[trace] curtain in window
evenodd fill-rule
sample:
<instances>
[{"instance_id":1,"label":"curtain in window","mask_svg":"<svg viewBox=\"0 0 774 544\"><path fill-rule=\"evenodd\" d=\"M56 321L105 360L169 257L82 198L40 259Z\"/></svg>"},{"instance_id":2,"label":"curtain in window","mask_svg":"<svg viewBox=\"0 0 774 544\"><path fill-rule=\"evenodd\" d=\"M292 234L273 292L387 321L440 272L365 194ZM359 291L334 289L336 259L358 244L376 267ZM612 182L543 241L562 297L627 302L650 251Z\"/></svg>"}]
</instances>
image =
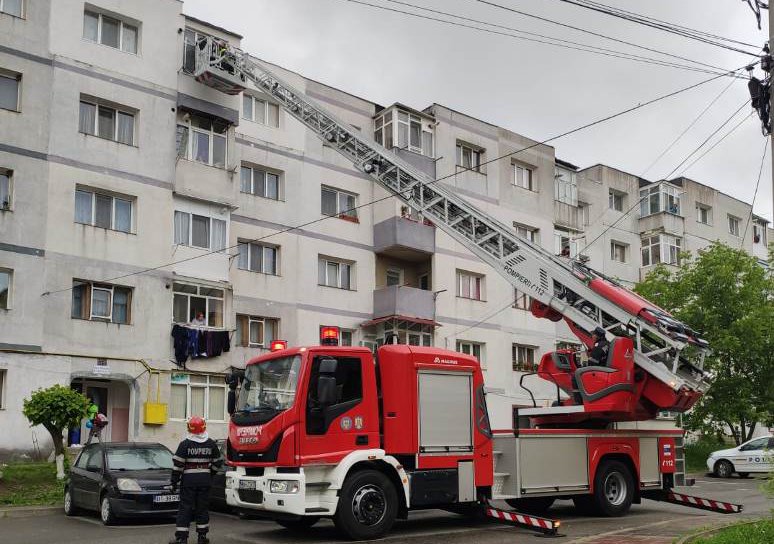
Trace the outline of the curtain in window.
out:
<instances>
[{"instance_id":1,"label":"curtain in window","mask_svg":"<svg viewBox=\"0 0 774 544\"><path fill-rule=\"evenodd\" d=\"M171 384L169 409L170 411L170 418L177 419L186 419L187 390L187 385L183 384Z\"/></svg>"},{"instance_id":2,"label":"curtain in window","mask_svg":"<svg viewBox=\"0 0 774 544\"><path fill-rule=\"evenodd\" d=\"M102 24L101 43L115 48L119 48L119 41L120 23L118 20L107 17L103 15L102 18Z\"/></svg>"},{"instance_id":3,"label":"curtain in window","mask_svg":"<svg viewBox=\"0 0 774 544\"><path fill-rule=\"evenodd\" d=\"M225 411L224 413L225 401L225 387L210 387L209 391L208 418L211 420L225 420Z\"/></svg>"},{"instance_id":4,"label":"curtain in window","mask_svg":"<svg viewBox=\"0 0 774 544\"><path fill-rule=\"evenodd\" d=\"M80 104L79 119L79 131L88 134L95 134L96 106L92 104L81 102Z\"/></svg>"},{"instance_id":5,"label":"curtain in window","mask_svg":"<svg viewBox=\"0 0 774 544\"><path fill-rule=\"evenodd\" d=\"M240 191L246 193L252 193L252 169L248 167L241 167L241 176Z\"/></svg>"},{"instance_id":6,"label":"curtain in window","mask_svg":"<svg viewBox=\"0 0 774 544\"><path fill-rule=\"evenodd\" d=\"M85 297L87 286L84 284L78 284L73 286L72 293L72 298L71 317L76 319L87 318L85 310Z\"/></svg>"},{"instance_id":7,"label":"curtain in window","mask_svg":"<svg viewBox=\"0 0 774 544\"><path fill-rule=\"evenodd\" d=\"M260 196L266 196L265 186L266 182L267 173L264 171L255 169L257 170L253 170L253 194Z\"/></svg>"},{"instance_id":8,"label":"curtain in window","mask_svg":"<svg viewBox=\"0 0 774 544\"><path fill-rule=\"evenodd\" d=\"M268 105L268 120L267 125L274 127L279 127L279 105L270 103Z\"/></svg>"},{"instance_id":9,"label":"curtain in window","mask_svg":"<svg viewBox=\"0 0 774 544\"><path fill-rule=\"evenodd\" d=\"M109 317L111 308L111 296L110 291L92 288L92 300L91 315L97 317Z\"/></svg>"},{"instance_id":10,"label":"curtain in window","mask_svg":"<svg viewBox=\"0 0 774 544\"><path fill-rule=\"evenodd\" d=\"M277 200L279 191L279 176L271 173L266 173L266 184L265 197Z\"/></svg>"},{"instance_id":11,"label":"curtain in window","mask_svg":"<svg viewBox=\"0 0 774 544\"><path fill-rule=\"evenodd\" d=\"M250 344L264 345L264 323L261 321L253 321L251 320L249 324L249 340Z\"/></svg>"},{"instance_id":12,"label":"curtain in window","mask_svg":"<svg viewBox=\"0 0 774 544\"><path fill-rule=\"evenodd\" d=\"M322 189L321 194L321 213L325 215L333 216L337 214L337 192L325 189Z\"/></svg>"},{"instance_id":13,"label":"curtain in window","mask_svg":"<svg viewBox=\"0 0 774 544\"><path fill-rule=\"evenodd\" d=\"M347 264L341 264L341 283L340 287L343 289L351 289L351 266Z\"/></svg>"},{"instance_id":14,"label":"curtain in window","mask_svg":"<svg viewBox=\"0 0 774 544\"><path fill-rule=\"evenodd\" d=\"M109 229L111 226L111 222L113 199L109 196L98 194L96 194L95 201L96 205L95 222L96 226Z\"/></svg>"},{"instance_id":15,"label":"curtain in window","mask_svg":"<svg viewBox=\"0 0 774 544\"><path fill-rule=\"evenodd\" d=\"M226 137L222 136L214 135L213 138L213 148L212 153L213 157L212 164L218 167L225 168L226 162L226 151L227 143Z\"/></svg>"},{"instance_id":16,"label":"curtain in window","mask_svg":"<svg viewBox=\"0 0 774 544\"><path fill-rule=\"evenodd\" d=\"M192 228L191 245L197 247L210 249L210 218L204 216L192 215Z\"/></svg>"},{"instance_id":17,"label":"curtain in window","mask_svg":"<svg viewBox=\"0 0 774 544\"><path fill-rule=\"evenodd\" d=\"M338 276L339 274L339 264L335 262L327 262L327 285L335 287L339 286Z\"/></svg>"},{"instance_id":18,"label":"curtain in window","mask_svg":"<svg viewBox=\"0 0 774 544\"><path fill-rule=\"evenodd\" d=\"M277 328L278 324L277 320L271 319L265 321L264 330L264 339L265 345L270 345L275 338L277 334Z\"/></svg>"},{"instance_id":19,"label":"curtain in window","mask_svg":"<svg viewBox=\"0 0 774 544\"><path fill-rule=\"evenodd\" d=\"M319 258L318 263L318 285L326 285L326 268L327 262Z\"/></svg>"},{"instance_id":20,"label":"curtain in window","mask_svg":"<svg viewBox=\"0 0 774 544\"><path fill-rule=\"evenodd\" d=\"M190 387L190 393L191 397L190 402L191 412L191 416L198 415L201 417L206 417L205 408L205 393L206 389L203 387Z\"/></svg>"},{"instance_id":21,"label":"curtain in window","mask_svg":"<svg viewBox=\"0 0 774 544\"><path fill-rule=\"evenodd\" d=\"M173 316L174 322L179 323L186 323L189 321L188 314L188 296L184 295L175 294L173 301Z\"/></svg>"},{"instance_id":22,"label":"curtain in window","mask_svg":"<svg viewBox=\"0 0 774 544\"><path fill-rule=\"evenodd\" d=\"M17 110L18 106L18 80L14 77L4 76L0 75L0 108L11 110Z\"/></svg>"},{"instance_id":23,"label":"curtain in window","mask_svg":"<svg viewBox=\"0 0 774 544\"><path fill-rule=\"evenodd\" d=\"M90 224L92 223L92 200L93 194L89 192L78 190L76 190L75 199L75 221L79 223Z\"/></svg>"},{"instance_id":24,"label":"curtain in window","mask_svg":"<svg viewBox=\"0 0 774 544\"><path fill-rule=\"evenodd\" d=\"M185 72L192 73L195 69L195 33L190 30L186 30L184 36L184 51L183 68Z\"/></svg>"},{"instance_id":25,"label":"curtain in window","mask_svg":"<svg viewBox=\"0 0 774 544\"><path fill-rule=\"evenodd\" d=\"M115 110L101 106L98 109L98 135L103 138L110 139L115 139Z\"/></svg>"},{"instance_id":26,"label":"curtain in window","mask_svg":"<svg viewBox=\"0 0 774 544\"><path fill-rule=\"evenodd\" d=\"M4 12L18 17L22 16L22 0L4 0L2 8Z\"/></svg>"},{"instance_id":27,"label":"curtain in window","mask_svg":"<svg viewBox=\"0 0 774 544\"><path fill-rule=\"evenodd\" d=\"M131 25L123 24L122 43L122 50L126 52L135 53L137 52L137 28Z\"/></svg>"},{"instance_id":28,"label":"curtain in window","mask_svg":"<svg viewBox=\"0 0 774 544\"><path fill-rule=\"evenodd\" d=\"M243 92L243 105L242 118L253 121L253 97Z\"/></svg>"},{"instance_id":29,"label":"curtain in window","mask_svg":"<svg viewBox=\"0 0 774 544\"><path fill-rule=\"evenodd\" d=\"M263 247L263 269L264 273L273 275L276 274L276 258L277 252L276 248L270 247Z\"/></svg>"},{"instance_id":30,"label":"curtain in window","mask_svg":"<svg viewBox=\"0 0 774 544\"><path fill-rule=\"evenodd\" d=\"M216 299L208 299L208 326L213 327L223 327L223 301Z\"/></svg>"},{"instance_id":31,"label":"curtain in window","mask_svg":"<svg viewBox=\"0 0 774 544\"><path fill-rule=\"evenodd\" d=\"M134 127L134 115L118 112L117 116L118 118L118 126L117 141L130 145L133 145Z\"/></svg>"},{"instance_id":32,"label":"curtain in window","mask_svg":"<svg viewBox=\"0 0 774 544\"><path fill-rule=\"evenodd\" d=\"M8 175L0 173L0 208L5 208L10 206L10 178Z\"/></svg>"},{"instance_id":33,"label":"curtain in window","mask_svg":"<svg viewBox=\"0 0 774 544\"><path fill-rule=\"evenodd\" d=\"M177 125L176 136L176 142L177 156L183 158L189 157L188 156L189 128L183 125Z\"/></svg>"},{"instance_id":34,"label":"curtain in window","mask_svg":"<svg viewBox=\"0 0 774 544\"><path fill-rule=\"evenodd\" d=\"M192 136L193 146L192 154L194 160L208 164L209 164L209 134L196 131L194 131Z\"/></svg>"},{"instance_id":35,"label":"curtain in window","mask_svg":"<svg viewBox=\"0 0 774 544\"><path fill-rule=\"evenodd\" d=\"M418 122L412 121L410 125L410 147L421 148L422 144L421 139L421 124Z\"/></svg>"},{"instance_id":36,"label":"curtain in window","mask_svg":"<svg viewBox=\"0 0 774 544\"><path fill-rule=\"evenodd\" d=\"M127 289L119 288L114 288L112 320L115 323L128 323L128 304L129 294Z\"/></svg>"},{"instance_id":37,"label":"curtain in window","mask_svg":"<svg viewBox=\"0 0 774 544\"><path fill-rule=\"evenodd\" d=\"M254 99L254 119L256 123L266 124L266 102L258 99Z\"/></svg>"},{"instance_id":38,"label":"curtain in window","mask_svg":"<svg viewBox=\"0 0 774 544\"><path fill-rule=\"evenodd\" d=\"M250 252L250 270L258 272L262 272L262 246L255 244L249 244Z\"/></svg>"},{"instance_id":39,"label":"curtain in window","mask_svg":"<svg viewBox=\"0 0 774 544\"><path fill-rule=\"evenodd\" d=\"M340 214L352 217L356 217L355 202L355 196L344 193L339 193L339 198L338 209Z\"/></svg>"},{"instance_id":40,"label":"curtain in window","mask_svg":"<svg viewBox=\"0 0 774 544\"><path fill-rule=\"evenodd\" d=\"M212 219L212 250L219 251L225 249L226 245L226 221L217 219Z\"/></svg>"},{"instance_id":41,"label":"curtain in window","mask_svg":"<svg viewBox=\"0 0 774 544\"><path fill-rule=\"evenodd\" d=\"M127 200L117 198L114 199L115 205L115 211L114 228L119 231L126 232L130 232L131 228L132 202Z\"/></svg>"},{"instance_id":42,"label":"curtain in window","mask_svg":"<svg viewBox=\"0 0 774 544\"><path fill-rule=\"evenodd\" d=\"M245 243L238 243L238 259L237 264L239 269L248 269L249 262L248 257L248 253L249 245Z\"/></svg>"},{"instance_id":43,"label":"curtain in window","mask_svg":"<svg viewBox=\"0 0 774 544\"><path fill-rule=\"evenodd\" d=\"M177 244L188 245L190 238L189 234L190 224L190 214L183 212L175 211L174 220L174 243Z\"/></svg>"}]
</instances>

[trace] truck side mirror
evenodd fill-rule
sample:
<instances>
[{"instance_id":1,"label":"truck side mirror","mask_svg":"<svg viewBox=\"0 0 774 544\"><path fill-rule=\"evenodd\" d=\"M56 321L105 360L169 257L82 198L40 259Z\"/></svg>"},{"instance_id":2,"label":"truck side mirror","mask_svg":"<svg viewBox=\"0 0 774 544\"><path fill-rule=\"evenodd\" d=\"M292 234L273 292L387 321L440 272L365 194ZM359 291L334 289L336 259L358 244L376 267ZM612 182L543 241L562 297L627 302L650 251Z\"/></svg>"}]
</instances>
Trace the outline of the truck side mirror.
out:
<instances>
[{"instance_id":1,"label":"truck side mirror","mask_svg":"<svg viewBox=\"0 0 774 544\"><path fill-rule=\"evenodd\" d=\"M324 407L330 406L336 403L337 397L337 390L336 379L334 376L326 375L321 375L318 377L317 390L317 399L320 405Z\"/></svg>"},{"instance_id":2,"label":"truck side mirror","mask_svg":"<svg viewBox=\"0 0 774 544\"><path fill-rule=\"evenodd\" d=\"M229 389L227 399L227 410L230 416L235 412L236 406L236 393L234 389Z\"/></svg>"}]
</instances>

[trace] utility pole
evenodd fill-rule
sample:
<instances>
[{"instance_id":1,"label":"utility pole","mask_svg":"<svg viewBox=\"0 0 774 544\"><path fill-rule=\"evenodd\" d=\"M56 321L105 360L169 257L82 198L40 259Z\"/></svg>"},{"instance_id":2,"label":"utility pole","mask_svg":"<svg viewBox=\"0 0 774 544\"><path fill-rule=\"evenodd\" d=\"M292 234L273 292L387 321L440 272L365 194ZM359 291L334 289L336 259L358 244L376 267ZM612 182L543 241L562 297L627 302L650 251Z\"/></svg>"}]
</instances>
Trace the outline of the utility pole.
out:
<instances>
[{"instance_id":1,"label":"utility pole","mask_svg":"<svg viewBox=\"0 0 774 544\"><path fill-rule=\"evenodd\" d=\"M774 10L770 9L768 10L769 18L769 48L774 47ZM774 213L774 131L770 136L770 142L772 146L771 150L772 162L772 213ZM770 98L771 104L770 111L774 111L774 92ZM774 217L772 217L773 221L774 221ZM771 225L774 226L774 222Z\"/></svg>"}]
</instances>

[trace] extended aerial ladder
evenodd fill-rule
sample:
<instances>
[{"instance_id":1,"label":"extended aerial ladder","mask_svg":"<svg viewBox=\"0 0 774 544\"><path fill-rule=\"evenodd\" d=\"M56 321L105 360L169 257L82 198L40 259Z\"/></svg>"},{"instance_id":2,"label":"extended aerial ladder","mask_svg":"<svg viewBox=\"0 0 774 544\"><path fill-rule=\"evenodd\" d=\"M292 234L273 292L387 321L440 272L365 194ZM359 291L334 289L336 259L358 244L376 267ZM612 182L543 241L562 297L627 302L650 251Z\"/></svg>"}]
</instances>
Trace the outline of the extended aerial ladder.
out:
<instances>
[{"instance_id":1,"label":"extended aerial ladder","mask_svg":"<svg viewBox=\"0 0 774 544\"><path fill-rule=\"evenodd\" d=\"M407 163L390 150L359 134L344 122L274 74L256 59L216 38L206 37L196 44L195 76L198 81L228 94L239 94L251 84L277 101L286 112L311 130L328 145L347 158L356 169L366 174L387 191L422 215L497 271L517 289L533 298L532 314L557 321L563 319L587 346L591 346L591 332L597 327L603 327L613 341L611 350L623 363L624 384L612 384L615 403L596 402L604 392L584 394L581 401L566 400L551 408L521 411L523 415L564 418L575 413L579 421L593 412L610 420L631 420L653 418L659 410L685 411L693 405L708 387L702 365L709 346L697 334L665 312L581 263L552 254L537 244L516 235L514 230L481 211L447 187ZM567 391L574 390L583 379L578 372L583 370L571 354L557 352L543 357L540 375L553 381ZM566 383L559 383L556 379L563 371L567 377Z\"/></svg>"}]
</instances>

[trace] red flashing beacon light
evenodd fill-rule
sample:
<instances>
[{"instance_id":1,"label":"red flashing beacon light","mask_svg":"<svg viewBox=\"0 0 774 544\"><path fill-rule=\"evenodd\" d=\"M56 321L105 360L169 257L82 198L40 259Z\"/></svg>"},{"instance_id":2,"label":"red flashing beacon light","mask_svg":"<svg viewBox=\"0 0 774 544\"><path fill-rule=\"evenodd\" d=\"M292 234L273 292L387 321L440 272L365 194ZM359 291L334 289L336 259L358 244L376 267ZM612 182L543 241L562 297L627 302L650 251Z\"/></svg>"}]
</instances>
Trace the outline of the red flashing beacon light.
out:
<instances>
[{"instance_id":1,"label":"red flashing beacon light","mask_svg":"<svg viewBox=\"0 0 774 544\"><path fill-rule=\"evenodd\" d=\"M321 345L336 346L339 344L339 328L331 326L325 326L321 328L320 333L320 337Z\"/></svg>"},{"instance_id":2,"label":"red flashing beacon light","mask_svg":"<svg viewBox=\"0 0 774 544\"><path fill-rule=\"evenodd\" d=\"M286 340L275 340L271 342L270 346L270 350L272 351L276 351L286 349L288 344Z\"/></svg>"}]
</instances>

